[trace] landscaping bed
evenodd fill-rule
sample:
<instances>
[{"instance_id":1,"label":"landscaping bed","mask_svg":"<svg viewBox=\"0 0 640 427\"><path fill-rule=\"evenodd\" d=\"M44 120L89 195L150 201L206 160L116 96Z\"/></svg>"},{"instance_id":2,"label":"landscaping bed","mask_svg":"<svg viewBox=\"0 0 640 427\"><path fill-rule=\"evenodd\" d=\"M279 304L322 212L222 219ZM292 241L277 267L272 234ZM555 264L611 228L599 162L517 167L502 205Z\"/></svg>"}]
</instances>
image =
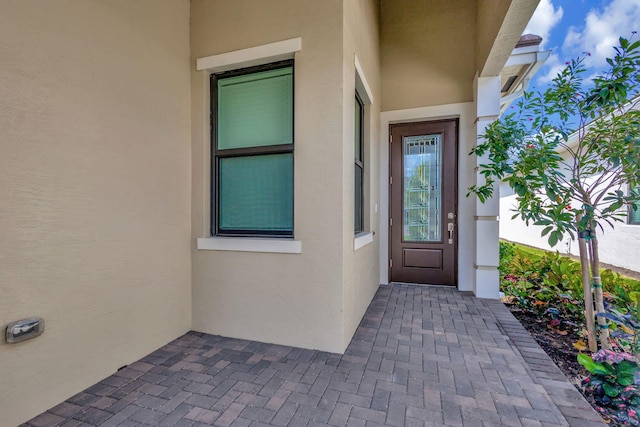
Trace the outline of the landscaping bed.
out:
<instances>
[{"instance_id":1,"label":"landscaping bed","mask_svg":"<svg viewBox=\"0 0 640 427\"><path fill-rule=\"evenodd\" d=\"M606 298L609 324L612 335L611 343L613 352L603 352L593 355L587 350L580 264L576 261L560 255L510 243L501 242L501 290L504 294L503 301L515 316L567 377L609 424L640 426L640 420L636 411L640 406L640 376L638 372L637 358L639 353L638 336L638 304L640 300L640 281L623 276L611 270L603 270L601 274ZM594 370L595 374L587 370L583 364ZM578 360L579 354L582 359L583 365Z\"/></svg>"}]
</instances>

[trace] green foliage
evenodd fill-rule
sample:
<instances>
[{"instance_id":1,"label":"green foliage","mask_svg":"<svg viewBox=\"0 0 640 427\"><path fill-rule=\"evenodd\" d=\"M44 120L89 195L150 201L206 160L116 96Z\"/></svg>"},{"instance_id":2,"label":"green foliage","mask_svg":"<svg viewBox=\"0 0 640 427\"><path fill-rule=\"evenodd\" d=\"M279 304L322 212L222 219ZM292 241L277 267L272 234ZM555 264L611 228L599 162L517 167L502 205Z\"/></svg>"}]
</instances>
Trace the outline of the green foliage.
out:
<instances>
[{"instance_id":1,"label":"green foliage","mask_svg":"<svg viewBox=\"0 0 640 427\"><path fill-rule=\"evenodd\" d=\"M580 280L580 269L579 264L572 260L555 253L536 250L515 244L501 242L501 256L499 270L501 274L501 290L523 309L530 312L553 319L561 319L568 324L576 324L583 321L582 286Z\"/></svg>"},{"instance_id":2,"label":"green foliage","mask_svg":"<svg viewBox=\"0 0 640 427\"><path fill-rule=\"evenodd\" d=\"M620 425L640 425L637 414L640 410L640 390L637 385L636 377L640 372L640 368L636 360L627 353L618 353L606 350L601 350L592 356L578 354L578 361L591 374L582 382L586 392L592 395L597 403L601 406L611 408L615 417Z\"/></svg>"},{"instance_id":3,"label":"green foliage","mask_svg":"<svg viewBox=\"0 0 640 427\"><path fill-rule=\"evenodd\" d=\"M576 325L574 329L581 329L584 322L583 286L581 280L581 270L579 262L558 253L539 250L508 242L500 242L500 290L524 310L549 319L562 319L565 325ZM636 354L640 349L636 332L639 328L630 323L626 319L636 322L640 298L640 281L625 277L610 270L601 270L602 284L607 296L607 314L603 316L609 320L614 331L613 337L618 347Z\"/></svg>"},{"instance_id":4,"label":"green foliage","mask_svg":"<svg viewBox=\"0 0 640 427\"><path fill-rule=\"evenodd\" d=\"M542 235L547 237L550 245L555 246L566 234L575 237L578 232L594 230L594 226L621 220L626 213L626 206L640 207L640 193L636 191L622 191L624 184L636 189L640 183L640 112L636 109L640 101L640 42L620 38L613 57L608 59L609 68L606 73L592 80L585 78L583 58L572 60L555 78L545 92L526 92L519 102L517 112L505 115L486 128L482 142L474 147L471 152L482 159L479 170L485 181L469 188L469 194L475 194L482 203L492 196L496 181L503 180L515 191L517 204L514 217L521 217L525 222L543 226Z\"/></svg>"},{"instance_id":5,"label":"green foliage","mask_svg":"<svg viewBox=\"0 0 640 427\"><path fill-rule=\"evenodd\" d=\"M585 393L591 394L603 413L614 418L617 424L639 426L638 412L640 404L640 390L635 379L640 376L640 371L635 356L640 353L639 335L640 331L640 281L625 277L610 270L601 270L600 274L606 298L605 312L597 315L606 319L611 332L612 344L616 351L601 350L593 355L579 354L578 361L590 372L583 382ZM568 328L578 332L584 330L583 289L579 262L559 254L535 249L516 244L500 242L500 267L501 291L514 303L524 310L535 314L547 322L549 328L563 334ZM584 350L587 345L579 342L574 347Z\"/></svg>"}]
</instances>

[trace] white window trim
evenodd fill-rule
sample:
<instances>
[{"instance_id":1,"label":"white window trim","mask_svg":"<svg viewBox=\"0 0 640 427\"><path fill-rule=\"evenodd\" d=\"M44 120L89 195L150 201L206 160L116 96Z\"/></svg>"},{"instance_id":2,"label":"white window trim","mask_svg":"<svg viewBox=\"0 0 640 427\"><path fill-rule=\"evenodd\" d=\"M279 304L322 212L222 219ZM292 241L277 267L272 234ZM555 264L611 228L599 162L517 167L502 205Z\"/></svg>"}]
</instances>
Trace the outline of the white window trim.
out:
<instances>
[{"instance_id":1,"label":"white window trim","mask_svg":"<svg viewBox=\"0 0 640 427\"><path fill-rule=\"evenodd\" d=\"M302 47L302 42L301 38L295 38L272 43L235 51L199 58L196 61L196 69L199 71L207 70L211 73L215 73L269 63L287 59L293 59L294 53L300 51Z\"/></svg>"},{"instance_id":2,"label":"white window trim","mask_svg":"<svg viewBox=\"0 0 640 427\"><path fill-rule=\"evenodd\" d=\"M355 80L355 88L364 106L373 104L373 96L369 85L367 81L361 65L356 54L354 54ZM365 246L373 242L373 237L375 233L371 231L363 231L354 236L354 252ZM369 223L369 228L372 226Z\"/></svg>"},{"instance_id":3,"label":"white window trim","mask_svg":"<svg viewBox=\"0 0 640 427\"><path fill-rule=\"evenodd\" d=\"M265 238L224 237L217 237L197 238L197 250L204 250L228 251L251 252L274 253L280 253L297 254L302 253L301 247L303 243L300 241L287 239Z\"/></svg>"},{"instance_id":4,"label":"white window trim","mask_svg":"<svg viewBox=\"0 0 640 427\"><path fill-rule=\"evenodd\" d=\"M196 71L205 71L209 74L270 63L294 58L294 54L302 49L302 38L293 38L263 45L209 56L196 59ZM197 250L204 250L275 253L302 254L302 241L278 238L257 238L212 236L197 238ZM205 99L208 99L209 86L205 84L206 92ZM208 111L205 117L209 117ZM206 128L210 128L208 122ZM211 192L208 192L210 198Z\"/></svg>"},{"instance_id":5,"label":"white window trim","mask_svg":"<svg viewBox=\"0 0 640 427\"><path fill-rule=\"evenodd\" d=\"M373 232L364 232L356 235L354 239L354 251L356 251L369 244L373 242L373 238L374 234Z\"/></svg>"},{"instance_id":6,"label":"white window trim","mask_svg":"<svg viewBox=\"0 0 640 427\"><path fill-rule=\"evenodd\" d=\"M373 104L373 97L372 92L368 83L366 79L360 63L358 59L357 55L354 55L354 60L356 73L356 89L362 100L364 104Z\"/></svg>"}]
</instances>

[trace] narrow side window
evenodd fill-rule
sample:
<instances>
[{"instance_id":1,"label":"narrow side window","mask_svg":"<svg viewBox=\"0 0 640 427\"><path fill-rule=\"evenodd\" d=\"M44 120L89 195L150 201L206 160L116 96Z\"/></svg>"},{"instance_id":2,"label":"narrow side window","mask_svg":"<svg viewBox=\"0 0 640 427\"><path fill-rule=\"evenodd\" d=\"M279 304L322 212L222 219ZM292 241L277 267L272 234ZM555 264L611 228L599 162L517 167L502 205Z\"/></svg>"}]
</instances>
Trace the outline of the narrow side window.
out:
<instances>
[{"instance_id":1,"label":"narrow side window","mask_svg":"<svg viewBox=\"0 0 640 427\"><path fill-rule=\"evenodd\" d=\"M363 134L364 112L364 105L357 91L356 90L355 97L354 138L355 164L354 213L355 211L354 226L355 235L364 231L364 192L363 188L364 172L364 138Z\"/></svg>"}]
</instances>

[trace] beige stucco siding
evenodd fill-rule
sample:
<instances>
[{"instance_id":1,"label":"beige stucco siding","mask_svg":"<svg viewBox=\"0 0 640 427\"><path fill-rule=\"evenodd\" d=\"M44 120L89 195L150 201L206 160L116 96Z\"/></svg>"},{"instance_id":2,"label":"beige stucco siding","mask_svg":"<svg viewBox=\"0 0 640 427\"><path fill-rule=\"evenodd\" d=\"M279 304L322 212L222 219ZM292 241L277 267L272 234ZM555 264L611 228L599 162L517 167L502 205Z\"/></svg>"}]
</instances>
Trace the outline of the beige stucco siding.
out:
<instances>
[{"instance_id":1,"label":"beige stucco siding","mask_svg":"<svg viewBox=\"0 0 640 427\"><path fill-rule=\"evenodd\" d=\"M476 63L476 68L480 77L489 77L499 75L516 44L538 4L540 0L486 0L478 2L477 9Z\"/></svg>"},{"instance_id":2,"label":"beige stucco siding","mask_svg":"<svg viewBox=\"0 0 640 427\"><path fill-rule=\"evenodd\" d=\"M495 43L504 19L513 0L485 0L478 2L477 9L477 35L475 39L476 53L476 61L475 65L477 70L482 70L488 58Z\"/></svg>"},{"instance_id":3,"label":"beige stucco siding","mask_svg":"<svg viewBox=\"0 0 640 427\"><path fill-rule=\"evenodd\" d=\"M426 1L404 0L381 0L381 65L382 111L387 111L471 101L473 100L473 80L475 73L476 1L462 0L440 0Z\"/></svg>"},{"instance_id":4,"label":"beige stucco siding","mask_svg":"<svg viewBox=\"0 0 640 427\"><path fill-rule=\"evenodd\" d=\"M356 74L354 62L356 55L364 76L371 92L373 102L365 107L364 152L364 202L365 232L377 232L379 223L379 149L378 137L380 130L380 120L379 23L379 6L376 0L349 0L344 2L344 40L343 44L344 66L344 137L344 182L343 241L344 261L343 287L344 309L343 319L344 325L344 348L348 345L366 309L379 285L379 233L373 236L373 242L354 252L354 184L354 131L354 97Z\"/></svg>"},{"instance_id":5,"label":"beige stucco siding","mask_svg":"<svg viewBox=\"0 0 640 427\"><path fill-rule=\"evenodd\" d=\"M0 344L0 425L17 425L179 336L190 329L190 205L189 1L158 2L153 0L56 1L5 1L0 2L0 238L0 326L28 316L42 316L47 324L43 336L18 344Z\"/></svg>"},{"instance_id":6,"label":"beige stucco siding","mask_svg":"<svg viewBox=\"0 0 640 427\"><path fill-rule=\"evenodd\" d=\"M295 0L272 2L244 1L193 1L191 28L193 134L193 192L192 203L193 239L209 236L210 164L209 107L207 103L208 79L205 71L195 71L195 59L299 37L302 41L302 50L295 54L294 185L294 238L302 243L302 254L286 254L198 250L194 248L192 256L193 276L193 329L200 331L234 337L334 351L343 351L342 303L343 251L343 182L342 1Z\"/></svg>"}]
</instances>

